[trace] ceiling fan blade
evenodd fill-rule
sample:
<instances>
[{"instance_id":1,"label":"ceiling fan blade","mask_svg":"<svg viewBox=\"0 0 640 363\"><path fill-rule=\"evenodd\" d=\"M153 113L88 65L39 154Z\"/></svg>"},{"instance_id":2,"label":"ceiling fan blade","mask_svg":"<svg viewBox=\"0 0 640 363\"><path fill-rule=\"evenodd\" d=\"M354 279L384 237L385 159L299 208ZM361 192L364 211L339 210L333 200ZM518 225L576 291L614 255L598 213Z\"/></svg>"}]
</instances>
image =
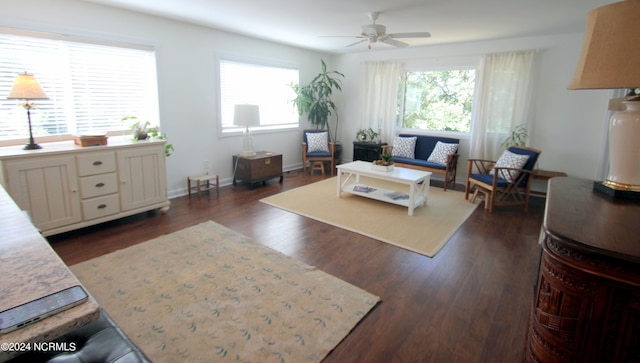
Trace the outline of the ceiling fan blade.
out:
<instances>
[{"instance_id":1,"label":"ceiling fan blade","mask_svg":"<svg viewBox=\"0 0 640 363\"><path fill-rule=\"evenodd\" d=\"M318 37L325 38L345 38L343 37L352 38L368 38L365 36L359 35L353 36L355 35L330 35L326 36L320 36Z\"/></svg>"},{"instance_id":2,"label":"ceiling fan blade","mask_svg":"<svg viewBox=\"0 0 640 363\"><path fill-rule=\"evenodd\" d=\"M409 46L409 44L393 39L390 37L387 37L379 39L381 42L397 47L405 47Z\"/></svg>"},{"instance_id":3,"label":"ceiling fan blade","mask_svg":"<svg viewBox=\"0 0 640 363\"><path fill-rule=\"evenodd\" d=\"M409 33L403 33L387 34L389 37L394 38L414 38L431 37L431 34L428 32L411 32Z\"/></svg>"},{"instance_id":4,"label":"ceiling fan blade","mask_svg":"<svg viewBox=\"0 0 640 363\"><path fill-rule=\"evenodd\" d=\"M356 42L346 45L346 47L350 47L367 41L369 40L365 38L365 39L360 40Z\"/></svg>"}]
</instances>

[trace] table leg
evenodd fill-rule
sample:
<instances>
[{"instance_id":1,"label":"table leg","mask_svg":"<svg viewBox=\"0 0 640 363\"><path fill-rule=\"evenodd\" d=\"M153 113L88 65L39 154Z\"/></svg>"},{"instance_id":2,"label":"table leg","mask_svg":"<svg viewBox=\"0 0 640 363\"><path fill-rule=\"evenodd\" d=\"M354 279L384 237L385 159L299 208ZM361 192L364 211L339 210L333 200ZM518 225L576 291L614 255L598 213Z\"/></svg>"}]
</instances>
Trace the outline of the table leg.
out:
<instances>
[{"instance_id":1,"label":"table leg","mask_svg":"<svg viewBox=\"0 0 640 363\"><path fill-rule=\"evenodd\" d=\"M414 209L415 195L416 186L415 183L411 183L410 185L409 198L409 210L408 214L411 216L413 216Z\"/></svg>"},{"instance_id":2,"label":"table leg","mask_svg":"<svg viewBox=\"0 0 640 363\"><path fill-rule=\"evenodd\" d=\"M341 184L342 174L341 170L338 170L337 175L337 197L340 198L341 196L341 189L342 185Z\"/></svg>"}]
</instances>

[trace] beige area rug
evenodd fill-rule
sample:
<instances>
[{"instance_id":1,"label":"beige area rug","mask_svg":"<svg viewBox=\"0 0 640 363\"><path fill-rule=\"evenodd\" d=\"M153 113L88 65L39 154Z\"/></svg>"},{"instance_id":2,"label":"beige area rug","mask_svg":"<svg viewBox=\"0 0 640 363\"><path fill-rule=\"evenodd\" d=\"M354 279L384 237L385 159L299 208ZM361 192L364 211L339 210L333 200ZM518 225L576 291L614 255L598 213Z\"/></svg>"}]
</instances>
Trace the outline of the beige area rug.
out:
<instances>
[{"instance_id":1,"label":"beige area rug","mask_svg":"<svg viewBox=\"0 0 640 363\"><path fill-rule=\"evenodd\" d=\"M427 205L414 209L414 216L408 216L408 208L349 194L343 192L341 198L337 197L337 179L335 177L262 199L262 202L379 240L432 258L441 249L455 232L476 208L478 204L473 204L464 199L464 193L450 190L445 192L440 188L430 188ZM408 192L408 186L379 180L373 180L362 177L360 184L387 189Z\"/></svg>"},{"instance_id":2,"label":"beige area rug","mask_svg":"<svg viewBox=\"0 0 640 363\"><path fill-rule=\"evenodd\" d=\"M380 299L341 280L273 250L229 229L210 221L72 266L72 270L83 284L132 340L155 362L319 362L343 339Z\"/></svg>"}]
</instances>

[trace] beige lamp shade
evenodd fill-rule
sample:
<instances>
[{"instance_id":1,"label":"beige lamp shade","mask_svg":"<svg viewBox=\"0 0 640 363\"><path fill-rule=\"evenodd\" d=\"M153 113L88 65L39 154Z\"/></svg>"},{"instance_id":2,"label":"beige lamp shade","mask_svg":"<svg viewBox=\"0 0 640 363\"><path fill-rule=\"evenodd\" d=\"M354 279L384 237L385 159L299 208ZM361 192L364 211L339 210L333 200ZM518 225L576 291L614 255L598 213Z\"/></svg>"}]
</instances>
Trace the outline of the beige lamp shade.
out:
<instances>
[{"instance_id":1,"label":"beige lamp shade","mask_svg":"<svg viewBox=\"0 0 640 363\"><path fill-rule=\"evenodd\" d=\"M27 100L42 99L49 99L33 75L26 72L18 75L15 80L12 89L6 99L23 99Z\"/></svg>"},{"instance_id":2,"label":"beige lamp shade","mask_svg":"<svg viewBox=\"0 0 640 363\"><path fill-rule=\"evenodd\" d=\"M259 107L258 105L244 104L238 104L234 106L234 125L246 127L255 127L260 126Z\"/></svg>"},{"instance_id":3,"label":"beige lamp shade","mask_svg":"<svg viewBox=\"0 0 640 363\"><path fill-rule=\"evenodd\" d=\"M640 86L640 32L638 28L640 24L640 0L624 0L591 10L588 15L582 53L573 79L568 88L573 89L606 89L635 88Z\"/></svg>"}]
</instances>

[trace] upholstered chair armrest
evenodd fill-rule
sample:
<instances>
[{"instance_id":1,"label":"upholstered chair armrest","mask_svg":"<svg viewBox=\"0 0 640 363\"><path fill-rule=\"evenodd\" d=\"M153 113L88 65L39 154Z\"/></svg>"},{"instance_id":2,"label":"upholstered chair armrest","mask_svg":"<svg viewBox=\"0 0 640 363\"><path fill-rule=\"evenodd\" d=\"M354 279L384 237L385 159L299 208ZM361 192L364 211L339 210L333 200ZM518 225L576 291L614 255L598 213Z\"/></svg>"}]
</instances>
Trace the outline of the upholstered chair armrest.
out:
<instances>
[{"instance_id":1,"label":"upholstered chair armrest","mask_svg":"<svg viewBox=\"0 0 640 363\"><path fill-rule=\"evenodd\" d=\"M335 142L330 142L328 143L329 149L329 150L332 156L336 154L334 154L335 150Z\"/></svg>"},{"instance_id":2,"label":"upholstered chair armrest","mask_svg":"<svg viewBox=\"0 0 640 363\"><path fill-rule=\"evenodd\" d=\"M495 161L491 160L481 159L468 159L468 171L467 175L468 175L472 174L474 170L478 170L476 171L481 174L485 174L489 172L493 167L495 165Z\"/></svg>"}]
</instances>

